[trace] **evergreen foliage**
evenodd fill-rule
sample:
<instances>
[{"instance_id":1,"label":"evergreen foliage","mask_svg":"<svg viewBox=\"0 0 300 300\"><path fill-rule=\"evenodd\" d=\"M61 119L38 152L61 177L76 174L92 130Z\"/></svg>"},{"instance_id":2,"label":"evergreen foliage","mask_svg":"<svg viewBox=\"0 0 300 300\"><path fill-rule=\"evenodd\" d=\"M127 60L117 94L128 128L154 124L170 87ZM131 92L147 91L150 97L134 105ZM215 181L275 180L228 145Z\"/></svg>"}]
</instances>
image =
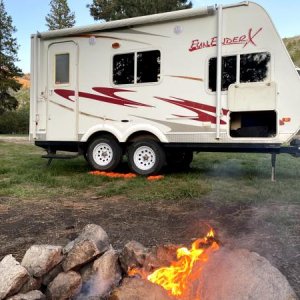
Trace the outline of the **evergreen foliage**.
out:
<instances>
[{"instance_id":1,"label":"evergreen foliage","mask_svg":"<svg viewBox=\"0 0 300 300\"><path fill-rule=\"evenodd\" d=\"M50 2L50 6L51 8L49 14L45 17L46 21L46 27L47 25L49 30L53 30L73 27L75 24L75 13L70 11L67 1L68 0L51 0Z\"/></svg>"},{"instance_id":2,"label":"evergreen foliage","mask_svg":"<svg viewBox=\"0 0 300 300\"><path fill-rule=\"evenodd\" d=\"M96 20L103 20L108 21L121 19L164 12L190 8L192 7L192 2L187 0L163 0L165 1L157 0L93 0L92 4L86 6L90 9L91 16Z\"/></svg>"},{"instance_id":3,"label":"evergreen foliage","mask_svg":"<svg viewBox=\"0 0 300 300\"><path fill-rule=\"evenodd\" d=\"M19 46L18 46L16 38L13 37L13 35L16 31L16 29L13 25L11 16L8 16L7 12L6 12L3 0L0 0L0 115L7 111L13 110L17 108L18 102L16 98L12 95L11 91L17 91L21 88L21 84L15 78L22 75L21 69L16 66L15 63L18 59L17 54Z\"/></svg>"}]
</instances>

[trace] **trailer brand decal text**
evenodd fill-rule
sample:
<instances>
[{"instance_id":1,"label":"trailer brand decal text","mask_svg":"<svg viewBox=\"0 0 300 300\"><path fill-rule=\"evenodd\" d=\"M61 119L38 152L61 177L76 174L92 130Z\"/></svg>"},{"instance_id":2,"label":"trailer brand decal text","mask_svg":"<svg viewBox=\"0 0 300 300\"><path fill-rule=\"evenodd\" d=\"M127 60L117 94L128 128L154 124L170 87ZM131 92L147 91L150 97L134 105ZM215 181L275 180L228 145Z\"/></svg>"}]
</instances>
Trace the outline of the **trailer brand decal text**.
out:
<instances>
[{"instance_id":1,"label":"trailer brand decal text","mask_svg":"<svg viewBox=\"0 0 300 300\"><path fill-rule=\"evenodd\" d=\"M231 45L236 45L240 44L243 45L243 48L251 44L255 46L256 46L254 39L262 30L263 29L262 27L255 31L251 27L248 31L248 33L240 36L231 37L227 37L223 38L222 45L226 46ZM198 39L192 40L191 45L189 49L190 52L203 49L205 48L216 47L217 45L217 36L213 37L209 40L205 41L201 41Z\"/></svg>"}]
</instances>

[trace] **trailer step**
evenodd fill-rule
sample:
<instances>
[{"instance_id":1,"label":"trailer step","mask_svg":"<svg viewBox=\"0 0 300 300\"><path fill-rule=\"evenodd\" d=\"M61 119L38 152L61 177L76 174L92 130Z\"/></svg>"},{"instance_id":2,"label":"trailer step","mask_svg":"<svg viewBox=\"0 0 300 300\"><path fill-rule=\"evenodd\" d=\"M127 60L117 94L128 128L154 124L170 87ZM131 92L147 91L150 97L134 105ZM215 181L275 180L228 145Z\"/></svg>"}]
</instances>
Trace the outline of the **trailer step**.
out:
<instances>
[{"instance_id":1,"label":"trailer step","mask_svg":"<svg viewBox=\"0 0 300 300\"><path fill-rule=\"evenodd\" d=\"M53 159L70 159L75 158L79 156L79 154L73 155L69 155L53 154L48 154L46 155L42 155L42 158Z\"/></svg>"},{"instance_id":2,"label":"trailer step","mask_svg":"<svg viewBox=\"0 0 300 300\"><path fill-rule=\"evenodd\" d=\"M50 165L53 159L70 159L77 158L80 154L78 153L74 155L64 154L48 153L50 154L42 155L42 158L44 158L48 159L47 166L51 166Z\"/></svg>"}]
</instances>

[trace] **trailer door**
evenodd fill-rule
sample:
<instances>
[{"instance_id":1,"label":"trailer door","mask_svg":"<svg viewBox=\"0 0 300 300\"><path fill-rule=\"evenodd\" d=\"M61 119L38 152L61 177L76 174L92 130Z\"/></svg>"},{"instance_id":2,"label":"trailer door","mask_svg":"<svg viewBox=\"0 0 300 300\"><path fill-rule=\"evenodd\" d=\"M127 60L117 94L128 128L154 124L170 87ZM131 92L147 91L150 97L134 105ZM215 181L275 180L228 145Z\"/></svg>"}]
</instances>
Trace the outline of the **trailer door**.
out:
<instances>
[{"instance_id":1,"label":"trailer door","mask_svg":"<svg viewBox=\"0 0 300 300\"><path fill-rule=\"evenodd\" d=\"M78 67L78 51L77 46L78 45L71 41L70 42L54 43L49 46L48 51L48 86L47 109L47 141L73 141L77 140L77 131L78 89L77 79Z\"/></svg>"}]
</instances>

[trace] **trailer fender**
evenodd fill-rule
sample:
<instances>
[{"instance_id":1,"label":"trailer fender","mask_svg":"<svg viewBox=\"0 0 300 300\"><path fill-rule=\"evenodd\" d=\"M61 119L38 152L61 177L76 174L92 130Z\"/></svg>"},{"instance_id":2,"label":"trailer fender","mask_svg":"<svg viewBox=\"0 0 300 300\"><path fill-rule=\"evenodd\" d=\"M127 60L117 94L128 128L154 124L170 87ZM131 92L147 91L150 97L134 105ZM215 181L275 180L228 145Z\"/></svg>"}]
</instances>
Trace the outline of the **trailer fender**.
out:
<instances>
[{"instance_id":1,"label":"trailer fender","mask_svg":"<svg viewBox=\"0 0 300 300\"><path fill-rule=\"evenodd\" d=\"M122 142L126 142L130 136L131 136L140 132L147 132L157 137L160 142L164 143L168 143L168 141L167 137L163 134L161 130L160 130L156 127L149 124L137 124L133 126L132 126L126 130L123 137Z\"/></svg>"},{"instance_id":2,"label":"trailer fender","mask_svg":"<svg viewBox=\"0 0 300 300\"><path fill-rule=\"evenodd\" d=\"M88 130L86 132L81 138L80 142L87 142L90 137L94 134L97 133L106 132L110 133L120 142L122 142L122 134L120 130L113 126L105 124L101 124L100 126L99 124L97 125L92 127Z\"/></svg>"}]
</instances>

